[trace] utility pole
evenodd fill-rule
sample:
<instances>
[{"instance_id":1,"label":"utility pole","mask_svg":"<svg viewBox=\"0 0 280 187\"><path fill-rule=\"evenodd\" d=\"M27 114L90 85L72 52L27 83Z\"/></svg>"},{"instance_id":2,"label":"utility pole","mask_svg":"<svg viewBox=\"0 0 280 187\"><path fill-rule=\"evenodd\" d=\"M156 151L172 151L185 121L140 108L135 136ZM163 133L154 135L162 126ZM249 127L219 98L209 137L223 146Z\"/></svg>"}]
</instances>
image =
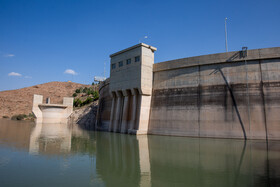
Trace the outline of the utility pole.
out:
<instances>
[{"instance_id":1,"label":"utility pole","mask_svg":"<svg viewBox=\"0 0 280 187\"><path fill-rule=\"evenodd\" d=\"M225 42L226 52L228 52L228 48L227 39L227 16L225 19Z\"/></svg>"}]
</instances>

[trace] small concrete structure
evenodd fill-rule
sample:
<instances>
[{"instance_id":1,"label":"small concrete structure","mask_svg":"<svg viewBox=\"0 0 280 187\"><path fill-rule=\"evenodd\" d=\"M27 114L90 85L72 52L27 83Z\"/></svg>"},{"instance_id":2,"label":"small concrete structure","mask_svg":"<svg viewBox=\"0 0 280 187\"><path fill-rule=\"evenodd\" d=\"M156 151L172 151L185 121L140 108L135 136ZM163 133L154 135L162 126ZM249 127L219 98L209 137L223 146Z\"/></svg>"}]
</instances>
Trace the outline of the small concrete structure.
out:
<instances>
[{"instance_id":1,"label":"small concrete structure","mask_svg":"<svg viewBox=\"0 0 280 187\"><path fill-rule=\"evenodd\" d=\"M43 96L34 94L33 101L33 106L32 111L36 117L36 123L67 123L69 116L72 114L73 110L73 98L71 97L64 97L63 100L63 104L53 104L47 103L49 104L43 104Z\"/></svg>"}]
</instances>

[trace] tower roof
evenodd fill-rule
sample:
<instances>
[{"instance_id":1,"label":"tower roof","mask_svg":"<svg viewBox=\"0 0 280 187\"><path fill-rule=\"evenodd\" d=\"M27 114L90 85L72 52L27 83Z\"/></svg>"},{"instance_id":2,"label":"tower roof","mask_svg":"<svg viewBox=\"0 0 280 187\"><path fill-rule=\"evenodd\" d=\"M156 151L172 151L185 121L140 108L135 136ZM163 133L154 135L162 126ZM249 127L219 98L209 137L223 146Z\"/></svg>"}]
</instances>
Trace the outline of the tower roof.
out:
<instances>
[{"instance_id":1,"label":"tower roof","mask_svg":"<svg viewBox=\"0 0 280 187\"><path fill-rule=\"evenodd\" d=\"M145 47L152 50L153 52L157 50L157 48L151 46L143 43L139 43L139 44L133 46L120 51L112 54L110 56L111 58L115 56L131 50L139 47Z\"/></svg>"}]
</instances>

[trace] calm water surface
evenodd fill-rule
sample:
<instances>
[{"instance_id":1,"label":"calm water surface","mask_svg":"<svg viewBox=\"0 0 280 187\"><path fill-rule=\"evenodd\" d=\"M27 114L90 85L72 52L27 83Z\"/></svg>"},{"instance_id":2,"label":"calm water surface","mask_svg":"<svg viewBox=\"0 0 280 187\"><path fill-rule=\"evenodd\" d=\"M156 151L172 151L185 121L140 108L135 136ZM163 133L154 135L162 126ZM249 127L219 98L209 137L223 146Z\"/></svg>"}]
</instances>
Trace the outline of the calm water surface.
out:
<instances>
[{"instance_id":1,"label":"calm water surface","mask_svg":"<svg viewBox=\"0 0 280 187\"><path fill-rule=\"evenodd\" d=\"M223 187L230 186L280 186L280 142L272 141L267 145L265 141L252 141L217 139L158 136L137 136L98 132L91 132L80 129L76 125L47 124L39 125L29 122L20 122L0 119L0 186L7 186L161 186L219 186Z\"/></svg>"}]
</instances>

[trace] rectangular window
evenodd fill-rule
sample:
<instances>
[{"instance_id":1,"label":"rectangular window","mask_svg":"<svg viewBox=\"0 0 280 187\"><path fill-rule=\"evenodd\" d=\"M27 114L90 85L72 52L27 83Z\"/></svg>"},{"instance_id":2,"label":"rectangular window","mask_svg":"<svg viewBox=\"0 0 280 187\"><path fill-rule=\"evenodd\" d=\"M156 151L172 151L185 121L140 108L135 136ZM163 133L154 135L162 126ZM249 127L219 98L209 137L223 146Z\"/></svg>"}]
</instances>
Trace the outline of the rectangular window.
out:
<instances>
[{"instance_id":1,"label":"rectangular window","mask_svg":"<svg viewBox=\"0 0 280 187\"><path fill-rule=\"evenodd\" d=\"M126 62L127 66L129 64L131 64L131 59L127 59Z\"/></svg>"},{"instance_id":2,"label":"rectangular window","mask_svg":"<svg viewBox=\"0 0 280 187\"><path fill-rule=\"evenodd\" d=\"M114 69L116 68L116 64L115 63L111 65L113 70Z\"/></svg>"},{"instance_id":3,"label":"rectangular window","mask_svg":"<svg viewBox=\"0 0 280 187\"><path fill-rule=\"evenodd\" d=\"M140 56L136 56L135 58L135 62L139 62L140 60Z\"/></svg>"},{"instance_id":4,"label":"rectangular window","mask_svg":"<svg viewBox=\"0 0 280 187\"><path fill-rule=\"evenodd\" d=\"M121 61L118 63L120 68L121 67L123 66L123 61Z\"/></svg>"}]
</instances>

